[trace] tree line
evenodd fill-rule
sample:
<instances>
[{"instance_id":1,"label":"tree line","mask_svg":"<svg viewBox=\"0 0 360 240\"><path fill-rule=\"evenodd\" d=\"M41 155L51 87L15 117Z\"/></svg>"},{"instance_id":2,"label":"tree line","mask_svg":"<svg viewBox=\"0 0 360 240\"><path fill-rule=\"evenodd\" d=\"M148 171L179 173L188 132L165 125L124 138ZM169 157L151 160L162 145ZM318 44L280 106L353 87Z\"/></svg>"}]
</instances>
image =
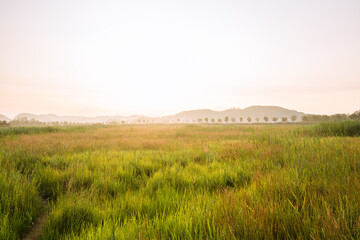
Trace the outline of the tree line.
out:
<instances>
[{"instance_id":1,"label":"tree line","mask_svg":"<svg viewBox=\"0 0 360 240\"><path fill-rule=\"evenodd\" d=\"M342 114L324 115L308 114L301 117L301 122L306 123L324 122L329 121L333 121L356 120L360 120L360 109L351 114ZM234 117L229 118L229 116L225 116L224 119L220 118L214 119L216 118L211 118L211 119L207 117L203 118L198 118L197 121L199 123L220 123L224 122L227 123L231 122L234 123L238 120ZM283 122L281 123L286 123L290 121L295 122L298 118L295 114L289 118L287 117L272 117L271 120L274 123ZM250 117L245 118L243 117L238 117L240 123L246 123L256 122L258 123L261 119L257 116L254 120ZM263 122L268 123L270 118L266 116L263 117ZM182 120L178 119L176 120L179 122ZM194 119L193 122L197 122Z\"/></svg>"},{"instance_id":2,"label":"tree line","mask_svg":"<svg viewBox=\"0 0 360 240\"><path fill-rule=\"evenodd\" d=\"M287 117L273 117L270 119L267 115L262 118L257 117L253 119L254 118L248 117L232 117L226 116L223 118L207 118L209 117L193 119L192 122L195 123L236 123L237 121L241 123L259 123L261 119L267 124L270 120L273 123L286 123L290 121L294 123L298 118L295 114L289 118ZM301 122L306 123L311 123L333 121L356 120L360 120L360 109L351 114L344 114L322 115L308 114L301 117ZM43 122L33 119L21 118L23 119L16 119L9 122L5 121L0 121L0 126L56 126L79 125L83 125L84 123L58 122ZM146 120L138 120L134 122L126 122L124 121L118 122L113 121L106 124L110 124L143 123L155 123L157 122ZM173 120L173 123L180 123L181 119L177 118L179 119ZM183 120L182 123L189 123L189 120ZM167 120L162 123L171 123Z\"/></svg>"},{"instance_id":3,"label":"tree line","mask_svg":"<svg viewBox=\"0 0 360 240\"><path fill-rule=\"evenodd\" d=\"M235 123L237 122L237 118L233 117L229 118L228 116L225 116L224 119L220 118L214 119L216 118L211 118L211 119L207 117L203 118L198 118L197 121L199 123L203 123L201 122L208 123L223 123L221 122L230 123ZM253 122L253 120L255 120L257 123L261 120L258 116L254 119L250 118L252 117L243 118L245 117L239 117L238 119L240 123L244 123L248 122L249 123ZM274 122L279 122L281 119L281 122L287 122L290 120L286 117L279 118L277 117L273 117L271 120ZM295 122L297 120L297 116L295 115L294 115L289 119L293 122ZM264 122L268 123L269 121L269 117L265 116L263 118ZM178 119L176 120L179 122L182 120ZM193 120L193 122L197 122L195 121Z\"/></svg>"},{"instance_id":4,"label":"tree line","mask_svg":"<svg viewBox=\"0 0 360 240\"><path fill-rule=\"evenodd\" d=\"M342 114L324 115L318 115L312 114L304 115L302 118L302 122L310 123L313 122L320 122L335 121L354 120L360 120L360 110L358 110L351 114Z\"/></svg>"}]
</instances>

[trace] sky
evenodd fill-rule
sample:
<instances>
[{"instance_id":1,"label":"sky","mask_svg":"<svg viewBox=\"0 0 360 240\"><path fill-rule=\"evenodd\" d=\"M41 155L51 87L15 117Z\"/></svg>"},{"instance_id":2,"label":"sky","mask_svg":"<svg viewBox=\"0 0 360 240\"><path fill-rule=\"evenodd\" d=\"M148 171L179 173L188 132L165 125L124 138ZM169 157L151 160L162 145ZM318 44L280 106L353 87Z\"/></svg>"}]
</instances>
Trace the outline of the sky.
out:
<instances>
[{"instance_id":1,"label":"sky","mask_svg":"<svg viewBox=\"0 0 360 240\"><path fill-rule=\"evenodd\" d=\"M184 110L199 109L223 110L234 107L243 108L254 105L275 105L308 113L319 114L350 113L360 109L360 0L291 0L273 1L245 0L241 1L223 0L154 1L138 0L125 1L35 0L0 0L0 113L10 117L23 112L39 114L80 115L92 116L105 115L129 115L138 114L152 116L170 115Z\"/></svg>"}]
</instances>

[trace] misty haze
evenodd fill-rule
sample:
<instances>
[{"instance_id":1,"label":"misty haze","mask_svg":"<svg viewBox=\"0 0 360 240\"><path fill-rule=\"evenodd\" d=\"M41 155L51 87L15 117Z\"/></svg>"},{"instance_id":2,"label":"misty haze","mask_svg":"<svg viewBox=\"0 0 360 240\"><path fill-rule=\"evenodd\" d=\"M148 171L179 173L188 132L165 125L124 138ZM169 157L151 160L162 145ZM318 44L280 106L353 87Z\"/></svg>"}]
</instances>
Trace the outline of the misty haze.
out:
<instances>
[{"instance_id":1,"label":"misty haze","mask_svg":"<svg viewBox=\"0 0 360 240\"><path fill-rule=\"evenodd\" d=\"M0 240L97 239L360 239L360 0L254 1L186 1L107 1L1 0L0 8Z\"/></svg>"}]
</instances>

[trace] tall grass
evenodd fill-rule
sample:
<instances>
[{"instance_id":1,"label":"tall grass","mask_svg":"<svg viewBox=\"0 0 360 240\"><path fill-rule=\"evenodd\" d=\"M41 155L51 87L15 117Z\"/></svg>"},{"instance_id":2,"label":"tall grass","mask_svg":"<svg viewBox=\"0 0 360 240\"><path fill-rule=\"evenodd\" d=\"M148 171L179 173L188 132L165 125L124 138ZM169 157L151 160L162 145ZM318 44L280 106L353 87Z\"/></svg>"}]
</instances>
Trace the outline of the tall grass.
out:
<instances>
[{"instance_id":1,"label":"tall grass","mask_svg":"<svg viewBox=\"0 0 360 240\"><path fill-rule=\"evenodd\" d=\"M1 198L1 239L19 239L31 226L29 215L33 219L39 216L40 197L52 203L46 223L42 231L41 239L294 239L360 239L360 158L359 139L351 137L318 137L319 132L308 133L308 129L300 126L236 126L155 125L151 126L121 126L84 128L80 131L72 129L36 134L2 135L0 187L5 197ZM18 213L14 214L10 204L17 204Z\"/></svg>"},{"instance_id":2,"label":"tall grass","mask_svg":"<svg viewBox=\"0 0 360 240\"><path fill-rule=\"evenodd\" d=\"M0 128L0 137L3 136L11 135L28 134L26 135L33 134L42 134L46 133L65 132L83 132L87 130L93 129L106 128L110 127L109 125L97 124L93 124L91 125L69 126L44 126L34 127L36 126L28 127L19 126L17 127L4 127Z\"/></svg>"},{"instance_id":3,"label":"tall grass","mask_svg":"<svg viewBox=\"0 0 360 240\"><path fill-rule=\"evenodd\" d=\"M14 171L7 171L0 168L0 239L20 239L32 226L43 209L41 200L37 193L36 182L29 182L27 178Z\"/></svg>"},{"instance_id":4,"label":"tall grass","mask_svg":"<svg viewBox=\"0 0 360 240\"><path fill-rule=\"evenodd\" d=\"M52 127L48 126L50 127L10 127L0 128L0 137L3 136L9 135L28 134L34 134L49 133L58 132L60 129L60 127Z\"/></svg>"},{"instance_id":5,"label":"tall grass","mask_svg":"<svg viewBox=\"0 0 360 240\"><path fill-rule=\"evenodd\" d=\"M320 123L314 127L313 128L314 133L323 136L360 136L360 120L348 120L344 121L340 121L324 122Z\"/></svg>"}]
</instances>

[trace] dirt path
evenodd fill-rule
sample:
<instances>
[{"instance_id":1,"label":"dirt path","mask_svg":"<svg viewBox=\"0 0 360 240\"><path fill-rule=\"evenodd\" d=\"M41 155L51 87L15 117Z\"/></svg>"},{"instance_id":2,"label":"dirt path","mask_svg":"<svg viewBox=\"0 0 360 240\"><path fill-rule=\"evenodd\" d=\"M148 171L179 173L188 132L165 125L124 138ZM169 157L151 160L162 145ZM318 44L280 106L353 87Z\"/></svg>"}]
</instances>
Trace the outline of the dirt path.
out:
<instances>
[{"instance_id":1,"label":"dirt path","mask_svg":"<svg viewBox=\"0 0 360 240\"><path fill-rule=\"evenodd\" d=\"M44 226L46 222L47 216L48 218L48 213L47 209L48 205L47 201L43 200L43 205L46 210L45 211L36 221L34 225L30 231L23 239L24 240L36 240L40 239L41 233L42 233L42 229Z\"/></svg>"}]
</instances>

